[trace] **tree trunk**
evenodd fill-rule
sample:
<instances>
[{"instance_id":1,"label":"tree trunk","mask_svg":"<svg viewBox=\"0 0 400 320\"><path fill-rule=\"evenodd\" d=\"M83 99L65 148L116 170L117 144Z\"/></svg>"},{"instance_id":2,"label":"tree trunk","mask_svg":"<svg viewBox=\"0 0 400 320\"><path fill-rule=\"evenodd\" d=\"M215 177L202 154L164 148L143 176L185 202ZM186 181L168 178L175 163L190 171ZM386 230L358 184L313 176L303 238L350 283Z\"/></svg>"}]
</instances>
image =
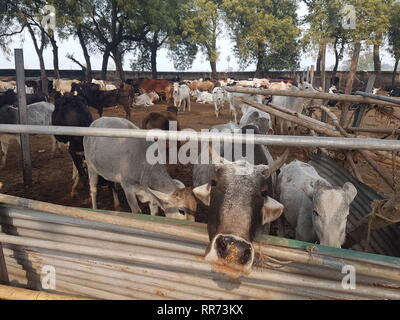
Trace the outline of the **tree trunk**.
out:
<instances>
[{"instance_id":1,"label":"tree trunk","mask_svg":"<svg viewBox=\"0 0 400 320\"><path fill-rule=\"evenodd\" d=\"M322 88L322 91L325 92L326 90L326 50L327 46L325 41L324 43L321 44L321 60L320 65L321 63L320 69L321 67L321 79L320 83Z\"/></svg>"},{"instance_id":2,"label":"tree trunk","mask_svg":"<svg viewBox=\"0 0 400 320\"><path fill-rule=\"evenodd\" d=\"M43 54L42 50L41 52L38 52L38 54L40 65L40 69L42 88L42 92L46 94L47 95L49 94L48 85L48 79L46 74L45 65Z\"/></svg>"},{"instance_id":3,"label":"tree trunk","mask_svg":"<svg viewBox=\"0 0 400 320\"><path fill-rule=\"evenodd\" d=\"M108 63L111 51L109 47L110 46L107 46L103 54L102 68L101 75L101 79L103 80L107 80L107 75Z\"/></svg>"},{"instance_id":4,"label":"tree trunk","mask_svg":"<svg viewBox=\"0 0 400 320\"><path fill-rule=\"evenodd\" d=\"M332 79L337 76L336 75L338 70L339 64L339 54L337 46L338 46L338 40L336 37L334 45L335 60L335 63L332 74Z\"/></svg>"},{"instance_id":5,"label":"tree trunk","mask_svg":"<svg viewBox=\"0 0 400 320\"><path fill-rule=\"evenodd\" d=\"M375 43L373 47L373 52L374 66L374 70L376 75L376 79L375 86L379 88L380 88L382 80L381 62L380 55L380 42L381 41L377 40L378 42ZM377 36L377 39L379 39L379 36Z\"/></svg>"},{"instance_id":6,"label":"tree trunk","mask_svg":"<svg viewBox=\"0 0 400 320\"><path fill-rule=\"evenodd\" d=\"M392 78L392 87L395 87L396 77L396 75L400 59L400 56L398 59L397 57L395 64L393 73Z\"/></svg>"},{"instance_id":7,"label":"tree trunk","mask_svg":"<svg viewBox=\"0 0 400 320\"><path fill-rule=\"evenodd\" d=\"M87 49L81 26L78 26L77 30L77 34L83 53L85 59L86 65L85 73L86 81L91 82L92 78L92 72L90 56Z\"/></svg>"},{"instance_id":8,"label":"tree trunk","mask_svg":"<svg viewBox=\"0 0 400 320\"><path fill-rule=\"evenodd\" d=\"M122 55L120 51L118 46L117 46L112 50L113 56L113 58L116 66L116 70L119 78L122 82L125 82L125 77L123 68L123 64L122 59L123 61Z\"/></svg>"},{"instance_id":9,"label":"tree trunk","mask_svg":"<svg viewBox=\"0 0 400 320\"><path fill-rule=\"evenodd\" d=\"M45 45L45 38L46 36L43 30L41 30L41 44L39 48L39 46L34 32L31 25L27 23L27 27L32 39L36 53L37 53L40 65L41 80L42 88L42 92L48 95L49 92L48 87L48 80L46 75L45 64L43 56L43 52Z\"/></svg>"},{"instance_id":10,"label":"tree trunk","mask_svg":"<svg viewBox=\"0 0 400 320\"><path fill-rule=\"evenodd\" d=\"M153 79L157 79L157 46L153 45L151 49L151 67L152 77Z\"/></svg>"},{"instance_id":11,"label":"tree trunk","mask_svg":"<svg viewBox=\"0 0 400 320\"><path fill-rule=\"evenodd\" d=\"M316 64L316 70L317 74L320 74L321 70L321 45L319 48L318 56Z\"/></svg>"},{"instance_id":12,"label":"tree trunk","mask_svg":"<svg viewBox=\"0 0 400 320\"><path fill-rule=\"evenodd\" d=\"M50 38L49 36L52 47L53 55L53 64L54 74L56 79L60 79L59 65L58 52L58 48L57 43L54 37L54 35L50 36Z\"/></svg>"},{"instance_id":13,"label":"tree trunk","mask_svg":"<svg viewBox=\"0 0 400 320\"><path fill-rule=\"evenodd\" d=\"M263 45L259 43L258 46L258 53L256 70L255 75L256 78L260 78L262 77L263 69L264 57L265 57Z\"/></svg>"},{"instance_id":14,"label":"tree trunk","mask_svg":"<svg viewBox=\"0 0 400 320\"><path fill-rule=\"evenodd\" d=\"M355 77L357 70L358 64L361 48L361 42L356 42L354 46L354 50L352 58L352 60L345 91L345 94L351 94ZM340 120L340 126L345 127L349 106L347 103L342 109Z\"/></svg>"},{"instance_id":15,"label":"tree trunk","mask_svg":"<svg viewBox=\"0 0 400 320\"><path fill-rule=\"evenodd\" d=\"M212 74L212 80L218 79L217 78L217 72L216 61L210 61L211 70Z\"/></svg>"}]
</instances>

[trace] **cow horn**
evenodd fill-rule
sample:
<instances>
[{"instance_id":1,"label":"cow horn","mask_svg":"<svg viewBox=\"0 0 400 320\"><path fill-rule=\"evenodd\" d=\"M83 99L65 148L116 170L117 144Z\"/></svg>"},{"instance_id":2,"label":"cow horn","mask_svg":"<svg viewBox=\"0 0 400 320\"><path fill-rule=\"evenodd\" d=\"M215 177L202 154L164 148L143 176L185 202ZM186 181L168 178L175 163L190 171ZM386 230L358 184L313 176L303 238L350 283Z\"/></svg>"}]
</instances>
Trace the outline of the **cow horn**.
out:
<instances>
[{"instance_id":1,"label":"cow horn","mask_svg":"<svg viewBox=\"0 0 400 320\"><path fill-rule=\"evenodd\" d=\"M264 173L270 175L271 175L281 168L286 161L290 153L290 149L288 147L282 155L281 157L280 157L276 160L270 165L268 167L267 172Z\"/></svg>"}]
</instances>

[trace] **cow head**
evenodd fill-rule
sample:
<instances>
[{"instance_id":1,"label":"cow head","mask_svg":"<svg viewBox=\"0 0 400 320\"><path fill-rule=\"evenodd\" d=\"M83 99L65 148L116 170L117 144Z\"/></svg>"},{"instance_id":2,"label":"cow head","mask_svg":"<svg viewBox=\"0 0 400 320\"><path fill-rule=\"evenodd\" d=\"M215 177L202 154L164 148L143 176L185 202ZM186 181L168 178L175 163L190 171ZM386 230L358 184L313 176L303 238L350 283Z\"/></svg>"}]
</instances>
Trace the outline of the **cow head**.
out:
<instances>
[{"instance_id":1,"label":"cow head","mask_svg":"<svg viewBox=\"0 0 400 320\"><path fill-rule=\"evenodd\" d=\"M313 225L321 245L339 248L342 246L345 241L347 218L349 214L349 207L351 203L357 195L357 190L352 183L348 182L341 188L332 187L327 185L321 181L317 181L314 186L314 189L312 193L313 205L313 213L312 215Z\"/></svg>"},{"instance_id":2,"label":"cow head","mask_svg":"<svg viewBox=\"0 0 400 320\"><path fill-rule=\"evenodd\" d=\"M178 180L174 180L177 188L175 192L168 194L161 192L155 190L149 189L152 194L159 200L162 202L162 206L165 212L165 215L167 218L183 220L195 221L195 213L197 209L197 203L192 191L191 188L186 188L184 184Z\"/></svg>"},{"instance_id":3,"label":"cow head","mask_svg":"<svg viewBox=\"0 0 400 320\"><path fill-rule=\"evenodd\" d=\"M209 206L208 229L210 242L206 251L205 260L211 263L221 272L232 278L237 278L250 272L254 259L254 249L252 243L255 237L258 227L271 222L279 218L283 211L283 205L266 195L269 193L267 179L283 165L289 154L288 149L283 156L270 165L262 165L254 166L245 161L231 162L221 159L222 163L215 164L215 173L211 182L193 190L195 195L205 204ZM241 171L248 173L243 175L237 173ZM214 155L214 159L219 156Z\"/></svg>"}]
</instances>

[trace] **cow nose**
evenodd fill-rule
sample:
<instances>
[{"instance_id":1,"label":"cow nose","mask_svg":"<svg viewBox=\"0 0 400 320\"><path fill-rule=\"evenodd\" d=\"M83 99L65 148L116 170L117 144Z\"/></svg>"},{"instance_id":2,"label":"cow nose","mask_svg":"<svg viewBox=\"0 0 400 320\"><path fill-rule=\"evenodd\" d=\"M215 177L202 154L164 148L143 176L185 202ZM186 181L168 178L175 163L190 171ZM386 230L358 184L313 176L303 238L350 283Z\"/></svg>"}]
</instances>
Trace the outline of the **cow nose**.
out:
<instances>
[{"instance_id":1,"label":"cow nose","mask_svg":"<svg viewBox=\"0 0 400 320\"><path fill-rule=\"evenodd\" d=\"M239 240L236 238L230 236L226 236L220 235L216 240L216 247L218 256L223 259L230 263L236 263L241 265L245 265L251 260L252 254L252 248L251 244L245 241Z\"/></svg>"}]
</instances>

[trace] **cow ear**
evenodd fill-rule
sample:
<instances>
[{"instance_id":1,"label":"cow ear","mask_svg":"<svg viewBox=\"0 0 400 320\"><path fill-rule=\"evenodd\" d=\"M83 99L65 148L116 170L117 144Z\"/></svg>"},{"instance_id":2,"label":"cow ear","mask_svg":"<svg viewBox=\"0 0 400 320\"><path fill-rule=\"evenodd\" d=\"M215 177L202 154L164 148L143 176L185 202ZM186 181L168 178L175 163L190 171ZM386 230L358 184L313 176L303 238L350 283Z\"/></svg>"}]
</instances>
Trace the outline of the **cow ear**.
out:
<instances>
[{"instance_id":1,"label":"cow ear","mask_svg":"<svg viewBox=\"0 0 400 320\"><path fill-rule=\"evenodd\" d=\"M163 202L167 202L171 200L171 198L172 194L167 194L159 191L153 190L149 188L149 190L154 196L160 200L165 201Z\"/></svg>"},{"instance_id":2,"label":"cow ear","mask_svg":"<svg viewBox=\"0 0 400 320\"><path fill-rule=\"evenodd\" d=\"M347 203L350 205L350 204L355 198L357 194L357 190L353 184L349 182L346 182L343 187L343 191L345 192L346 198Z\"/></svg>"},{"instance_id":3,"label":"cow ear","mask_svg":"<svg viewBox=\"0 0 400 320\"><path fill-rule=\"evenodd\" d=\"M269 197L268 197L264 199L264 204L262 208L262 223L263 225L269 223L270 223L276 220L282 215L284 208L282 204L275 200Z\"/></svg>"},{"instance_id":4,"label":"cow ear","mask_svg":"<svg viewBox=\"0 0 400 320\"><path fill-rule=\"evenodd\" d=\"M211 186L210 184L206 184L204 185L203 185L193 189L193 193L196 197L197 198L207 206L210 206L210 200Z\"/></svg>"}]
</instances>

